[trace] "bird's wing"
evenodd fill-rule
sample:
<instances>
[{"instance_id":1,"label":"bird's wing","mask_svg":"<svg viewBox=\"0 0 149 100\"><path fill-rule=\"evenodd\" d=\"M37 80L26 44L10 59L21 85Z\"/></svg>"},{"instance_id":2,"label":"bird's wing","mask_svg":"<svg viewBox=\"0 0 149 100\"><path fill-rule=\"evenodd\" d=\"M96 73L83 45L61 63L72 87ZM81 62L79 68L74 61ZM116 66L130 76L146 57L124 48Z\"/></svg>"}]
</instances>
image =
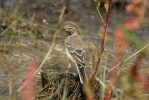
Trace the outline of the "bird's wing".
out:
<instances>
[{"instance_id":1,"label":"bird's wing","mask_svg":"<svg viewBox=\"0 0 149 100\"><path fill-rule=\"evenodd\" d=\"M71 55L73 57L76 62L76 63L80 63L82 66L86 66L84 64L84 52L83 47L79 49L77 48L78 49L71 47L73 46L69 45L71 44L66 41L65 42L66 48Z\"/></svg>"},{"instance_id":2,"label":"bird's wing","mask_svg":"<svg viewBox=\"0 0 149 100\"><path fill-rule=\"evenodd\" d=\"M75 61L76 66L77 64L77 68L79 75L81 83L83 84L87 82L88 82L88 81L85 70L84 69L85 65L84 60L84 51L82 46L80 49L72 47L72 45L67 41L65 41L66 48L68 52L73 58Z\"/></svg>"}]
</instances>

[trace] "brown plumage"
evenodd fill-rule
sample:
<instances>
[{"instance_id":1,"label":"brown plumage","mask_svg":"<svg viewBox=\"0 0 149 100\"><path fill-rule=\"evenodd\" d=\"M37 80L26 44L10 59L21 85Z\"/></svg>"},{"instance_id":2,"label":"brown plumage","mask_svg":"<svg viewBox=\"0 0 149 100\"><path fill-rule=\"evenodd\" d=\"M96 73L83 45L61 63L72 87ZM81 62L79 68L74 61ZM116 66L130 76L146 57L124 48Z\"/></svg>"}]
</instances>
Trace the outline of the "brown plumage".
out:
<instances>
[{"instance_id":1,"label":"brown plumage","mask_svg":"<svg viewBox=\"0 0 149 100\"><path fill-rule=\"evenodd\" d=\"M84 55L84 47L82 39L78 34L75 27L72 25L69 24L64 26L65 31L67 34L67 36L65 40L66 49L66 53L70 60L74 63L75 63L77 69L79 74L80 80L82 84L87 83L88 81L85 70Z\"/></svg>"}]
</instances>

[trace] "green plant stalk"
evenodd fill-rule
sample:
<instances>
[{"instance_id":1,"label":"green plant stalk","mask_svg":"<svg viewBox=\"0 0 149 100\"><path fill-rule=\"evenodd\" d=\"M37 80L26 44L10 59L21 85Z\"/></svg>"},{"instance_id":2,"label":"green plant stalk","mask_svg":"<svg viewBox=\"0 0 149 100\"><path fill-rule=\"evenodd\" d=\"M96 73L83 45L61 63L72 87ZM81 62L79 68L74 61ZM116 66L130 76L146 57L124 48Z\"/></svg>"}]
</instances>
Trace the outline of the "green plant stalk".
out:
<instances>
[{"instance_id":1,"label":"green plant stalk","mask_svg":"<svg viewBox=\"0 0 149 100\"><path fill-rule=\"evenodd\" d=\"M121 27L121 28L123 31L126 38L133 42L136 46L138 50L143 49L141 48L145 47L145 44L138 39L135 35L131 33L132 32L128 30ZM148 50L145 49L140 52L147 54L145 55L148 55L146 51Z\"/></svg>"},{"instance_id":2,"label":"green plant stalk","mask_svg":"<svg viewBox=\"0 0 149 100\"><path fill-rule=\"evenodd\" d=\"M103 99L104 95L104 88L100 83L100 99ZM99 73L101 73L99 75L99 79L103 82L104 79L103 72L101 69Z\"/></svg>"},{"instance_id":3,"label":"green plant stalk","mask_svg":"<svg viewBox=\"0 0 149 100\"><path fill-rule=\"evenodd\" d=\"M63 100L66 100L67 98L68 90L67 86L68 74L67 74L66 78L64 91L63 94ZM69 72L69 67L68 70Z\"/></svg>"},{"instance_id":4,"label":"green plant stalk","mask_svg":"<svg viewBox=\"0 0 149 100\"><path fill-rule=\"evenodd\" d=\"M31 26L31 33L33 29L32 25L34 24L32 24L35 18L35 13L34 13L32 18L31 19L30 28Z\"/></svg>"},{"instance_id":5,"label":"green plant stalk","mask_svg":"<svg viewBox=\"0 0 149 100\"><path fill-rule=\"evenodd\" d=\"M106 84L106 68L104 66L102 74L102 78L101 78L103 83ZM104 87L101 85L100 84L101 89L100 94L101 92L101 98L99 99L103 100L105 91L105 87ZM100 73L102 71L101 69Z\"/></svg>"},{"instance_id":6,"label":"green plant stalk","mask_svg":"<svg viewBox=\"0 0 149 100\"><path fill-rule=\"evenodd\" d=\"M14 16L12 15L16 15L17 11L18 13L19 5L22 3L19 1L23 1L21 0L19 0L18 4L17 5L13 11L13 13L7 18L10 19Z\"/></svg>"},{"instance_id":7,"label":"green plant stalk","mask_svg":"<svg viewBox=\"0 0 149 100\"><path fill-rule=\"evenodd\" d=\"M64 93L63 96L63 100L66 100L67 98L68 89L67 88L67 84L65 83Z\"/></svg>"},{"instance_id":8,"label":"green plant stalk","mask_svg":"<svg viewBox=\"0 0 149 100\"><path fill-rule=\"evenodd\" d=\"M96 9L102 22L103 22L103 25L105 23L99 10L100 3L98 3L100 2L95 0L94 2L96 7Z\"/></svg>"},{"instance_id":9,"label":"green plant stalk","mask_svg":"<svg viewBox=\"0 0 149 100\"><path fill-rule=\"evenodd\" d=\"M13 21L12 24L7 27L1 34L2 35L4 35L12 25L14 25L18 20L17 19Z\"/></svg>"},{"instance_id":10,"label":"green plant stalk","mask_svg":"<svg viewBox=\"0 0 149 100\"><path fill-rule=\"evenodd\" d=\"M122 100L124 95L124 91L121 91L120 96L120 100Z\"/></svg>"}]
</instances>

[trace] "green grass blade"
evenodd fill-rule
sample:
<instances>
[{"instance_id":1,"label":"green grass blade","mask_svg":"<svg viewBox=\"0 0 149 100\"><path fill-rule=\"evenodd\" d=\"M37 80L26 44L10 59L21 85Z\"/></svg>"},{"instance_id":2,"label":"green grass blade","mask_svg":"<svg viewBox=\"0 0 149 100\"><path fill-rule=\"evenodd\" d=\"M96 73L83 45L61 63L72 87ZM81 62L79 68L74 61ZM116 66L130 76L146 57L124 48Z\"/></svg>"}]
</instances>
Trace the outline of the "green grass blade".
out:
<instances>
[{"instance_id":1,"label":"green grass blade","mask_svg":"<svg viewBox=\"0 0 149 100\"><path fill-rule=\"evenodd\" d=\"M141 49L146 46L145 45L145 44L138 39L135 35L136 34L134 34L130 31L126 29L122 28L121 29L123 30L125 37L135 44L138 50L139 48L139 50ZM142 49L142 53L146 53L145 54L147 53L145 48L143 51Z\"/></svg>"}]
</instances>

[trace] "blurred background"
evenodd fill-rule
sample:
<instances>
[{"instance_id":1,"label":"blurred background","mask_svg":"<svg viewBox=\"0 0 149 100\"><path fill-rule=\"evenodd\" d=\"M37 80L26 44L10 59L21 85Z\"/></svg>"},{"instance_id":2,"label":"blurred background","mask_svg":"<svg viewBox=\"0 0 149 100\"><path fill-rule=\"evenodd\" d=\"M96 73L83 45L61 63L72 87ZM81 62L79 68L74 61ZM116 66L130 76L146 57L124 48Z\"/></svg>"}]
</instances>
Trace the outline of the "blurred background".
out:
<instances>
[{"instance_id":1,"label":"blurred background","mask_svg":"<svg viewBox=\"0 0 149 100\"><path fill-rule=\"evenodd\" d=\"M92 57L94 53L96 48L100 47L104 27L103 23L98 13L94 4L93 0L0 0L0 61L0 80L1 78L0 85L0 98L4 98L8 99L9 95L9 87L11 83L12 88L14 93L22 83L25 77L25 73L26 67L30 61L35 61L38 67L40 65L52 43L54 36L55 31L57 30L57 26L59 21L59 17L61 13L64 6L66 7L64 14L63 22L67 21L71 21L75 22L78 26L79 33L82 37L85 42L86 48L86 54L85 59L88 69L88 73L90 73L90 69L92 65ZM130 3L130 0L113 0L110 13L108 26L107 39L103 60L101 65L105 66L108 68L112 67L115 56L114 47L113 48L114 36L113 34L115 29L121 25L128 19L135 16L134 15L128 14L125 10L125 6ZM59 71L63 72L67 70L67 64L68 60L65 54L64 39L64 32L60 30L60 33L56 35L55 46L50 56L42 68L43 71L49 73L56 73ZM134 32L138 39L143 42L147 42L149 37L149 2L148 4L147 11L145 17L145 21L139 29ZM107 13L104 5L105 1L103 0L99 0L100 4L99 9L100 13L104 21ZM133 43L130 43L126 52L126 58L137 50L136 49ZM122 70L126 71L135 59L132 58L123 66L127 66ZM142 64L143 69L139 69L143 71L147 68L147 62L148 58L146 58ZM37 75L37 89L41 87L41 82L40 75ZM75 71L73 66L70 70L73 73L77 72Z\"/></svg>"}]
</instances>

